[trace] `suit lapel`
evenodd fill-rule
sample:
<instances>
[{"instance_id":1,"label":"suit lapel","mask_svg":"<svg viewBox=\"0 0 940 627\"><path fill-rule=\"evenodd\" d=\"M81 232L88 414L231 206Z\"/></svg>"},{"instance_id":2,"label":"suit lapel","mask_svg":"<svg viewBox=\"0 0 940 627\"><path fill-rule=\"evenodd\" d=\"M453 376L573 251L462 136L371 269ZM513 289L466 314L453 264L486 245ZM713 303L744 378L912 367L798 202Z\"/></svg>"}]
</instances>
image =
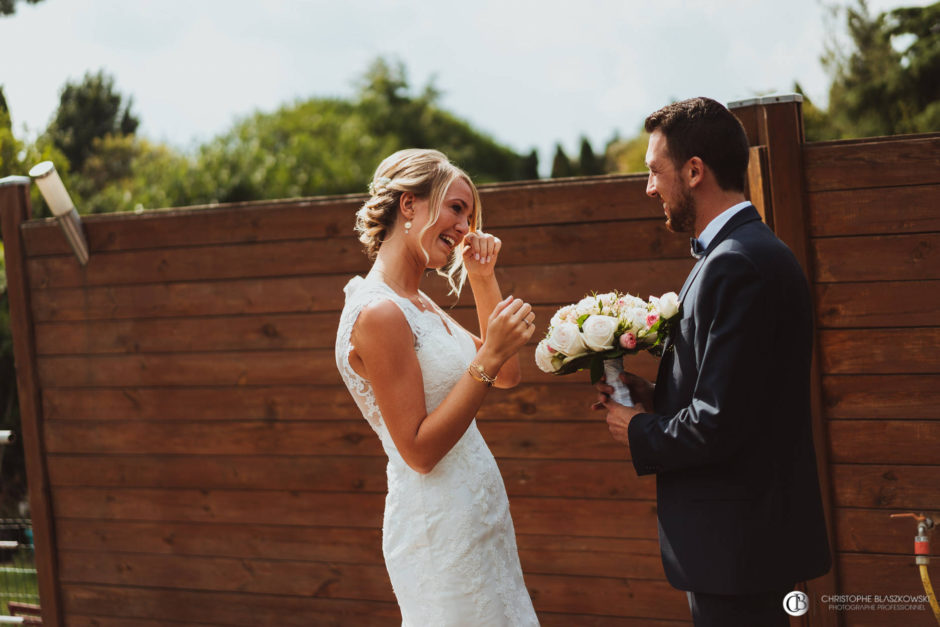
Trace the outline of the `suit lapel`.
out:
<instances>
[{"instance_id":1,"label":"suit lapel","mask_svg":"<svg viewBox=\"0 0 940 627\"><path fill-rule=\"evenodd\" d=\"M693 283L695 278L701 269L710 253L737 228L742 225L753 221L761 219L759 214L752 205L744 208L732 216L726 224L722 227L709 244L701 257L690 273L680 293L680 301L688 291Z\"/></svg>"},{"instance_id":2,"label":"suit lapel","mask_svg":"<svg viewBox=\"0 0 940 627\"><path fill-rule=\"evenodd\" d=\"M761 220L760 215L753 206L744 208L733 216L720 230L712 240L701 257L690 272L678 296L679 303L683 303L687 293L692 286L695 279L704 265L710 252L733 231L740 226L755 220ZM667 337L664 343L664 350L668 349L672 342L672 333Z\"/></svg>"}]
</instances>

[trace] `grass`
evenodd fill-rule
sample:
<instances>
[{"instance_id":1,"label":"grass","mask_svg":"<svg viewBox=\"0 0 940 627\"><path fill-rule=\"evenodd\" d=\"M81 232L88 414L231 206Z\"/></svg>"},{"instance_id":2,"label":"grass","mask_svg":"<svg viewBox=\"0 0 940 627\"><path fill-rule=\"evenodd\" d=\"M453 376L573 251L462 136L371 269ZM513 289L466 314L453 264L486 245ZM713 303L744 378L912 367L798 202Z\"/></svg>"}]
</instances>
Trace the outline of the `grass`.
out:
<instances>
[{"instance_id":1,"label":"grass","mask_svg":"<svg viewBox=\"0 0 940 627\"><path fill-rule=\"evenodd\" d=\"M12 561L0 563L0 615L8 615L7 603L11 601L35 604L39 603L37 578L32 551L31 549L24 549L15 552Z\"/></svg>"}]
</instances>

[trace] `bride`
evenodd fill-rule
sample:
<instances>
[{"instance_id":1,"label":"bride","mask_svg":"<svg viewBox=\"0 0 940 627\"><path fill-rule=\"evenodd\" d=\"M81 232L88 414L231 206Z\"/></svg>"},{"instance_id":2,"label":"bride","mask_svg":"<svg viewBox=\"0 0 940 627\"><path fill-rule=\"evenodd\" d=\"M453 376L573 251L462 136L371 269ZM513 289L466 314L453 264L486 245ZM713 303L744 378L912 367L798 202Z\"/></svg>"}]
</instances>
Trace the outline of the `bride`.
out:
<instances>
[{"instance_id":1,"label":"bride","mask_svg":"<svg viewBox=\"0 0 940 627\"><path fill-rule=\"evenodd\" d=\"M502 298L493 270L502 242L480 230L479 194L467 175L438 151L411 149L394 153L379 164L370 187L371 196L357 213L356 230L374 264L365 278L355 277L345 287L346 299L336 339L336 364L353 398L382 443L387 456L388 491L383 524L383 554L405 626L525 626L538 624L522 575L506 493L496 462L475 424L475 415L491 387L515 387L521 378L517 352L534 333L532 307L519 299ZM417 287L428 267L445 276L456 293L468 278L475 300L482 338L469 334Z\"/></svg>"}]
</instances>

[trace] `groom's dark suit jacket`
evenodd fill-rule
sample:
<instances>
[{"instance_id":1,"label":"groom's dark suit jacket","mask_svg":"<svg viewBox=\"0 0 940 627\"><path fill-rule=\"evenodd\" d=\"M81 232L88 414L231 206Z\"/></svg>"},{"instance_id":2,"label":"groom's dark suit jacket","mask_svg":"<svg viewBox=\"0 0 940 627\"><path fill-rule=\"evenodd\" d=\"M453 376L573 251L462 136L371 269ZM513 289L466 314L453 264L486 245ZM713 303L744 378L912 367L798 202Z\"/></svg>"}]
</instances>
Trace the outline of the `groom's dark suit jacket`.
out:
<instances>
[{"instance_id":1,"label":"groom's dark suit jacket","mask_svg":"<svg viewBox=\"0 0 940 627\"><path fill-rule=\"evenodd\" d=\"M810 389L813 313L806 278L792 253L762 222L753 206L739 212L721 229L690 274L680 295L682 314L679 323L666 343L656 383L653 412L635 416L628 429L633 464L640 475L656 473L660 541L666 577L678 589L717 594L742 594L774 591L823 574L830 568L830 554L819 489L811 426Z\"/></svg>"}]
</instances>

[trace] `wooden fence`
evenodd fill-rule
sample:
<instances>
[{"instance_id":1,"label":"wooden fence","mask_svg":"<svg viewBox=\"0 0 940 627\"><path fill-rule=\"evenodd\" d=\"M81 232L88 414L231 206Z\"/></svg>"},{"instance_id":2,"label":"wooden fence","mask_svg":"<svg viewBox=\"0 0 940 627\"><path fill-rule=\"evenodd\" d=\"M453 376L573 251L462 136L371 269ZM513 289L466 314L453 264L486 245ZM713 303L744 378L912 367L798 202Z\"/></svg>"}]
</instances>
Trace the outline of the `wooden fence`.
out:
<instances>
[{"instance_id":1,"label":"wooden fence","mask_svg":"<svg viewBox=\"0 0 940 627\"><path fill-rule=\"evenodd\" d=\"M0 188L0 201L44 619L50 625L146 626L175 622L212 625L390 625L401 623L381 557L381 520L385 489L384 453L340 382L333 360L333 342L346 280L369 269L351 227L360 197L347 196L90 217L84 220L92 260L79 268L54 223L28 220L27 185L10 180ZM737 110L753 142L751 196L814 277L820 330L816 387L818 448L837 555L835 573L810 584L810 592L918 593L910 550L913 525L887 519L887 513L911 509L940 511L937 338L937 189L938 136L803 146L798 103L750 104ZM536 370L529 345L522 356L525 383L512 391L494 391L479 413L479 426L497 458L507 486L527 584L543 625L671 626L690 624L686 599L664 580L656 537L654 481L634 476L626 450L610 440L604 421L587 408L593 395L585 377L554 378ZM692 264L686 239L665 231L661 207L645 196L645 175L490 185L482 188L485 227L505 240L499 276L503 290L535 303L541 333L555 308L592 290L627 289L643 296L679 289ZM454 306L453 315L470 329L476 325L468 293ZM861 154L864 187L892 189L859 192L840 172L858 170ZM817 607L807 624L836 624L842 615ZM450 306L442 281L432 275L425 287L438 302ZM848 614L847 625L879 624L877 614ZM635 370L654 377L655 360L637 356ZM906 625L930 616L906 613Z\"/></svg>"}]
</instances>

